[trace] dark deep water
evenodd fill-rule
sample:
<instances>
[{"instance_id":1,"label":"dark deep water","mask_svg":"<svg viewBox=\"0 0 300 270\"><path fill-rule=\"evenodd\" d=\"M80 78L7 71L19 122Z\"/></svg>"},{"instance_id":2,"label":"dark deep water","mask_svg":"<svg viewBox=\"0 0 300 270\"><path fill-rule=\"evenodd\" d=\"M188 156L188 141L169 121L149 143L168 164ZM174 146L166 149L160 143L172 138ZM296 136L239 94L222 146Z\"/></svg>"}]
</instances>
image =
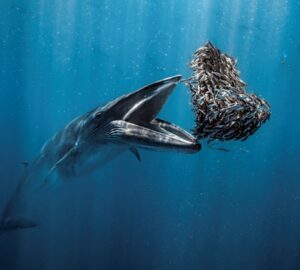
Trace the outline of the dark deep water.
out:
<instances>
[{"instance_id":1,"label":"dark deep water","mask_svg":"<svg viewBox=\"0 0 300 270\"><path fill-rule=\"evenodd\" d=\"M299 112L300 36L300 2L296 0L223 0L148 0L98 0L39 1L29 0L18 1L1 0L0 5L0 173L1 177L0 198L1 210L10 196L23 169L20 162L34 158L45 141L74 117L114 98L156 80L179 73L187 77L190 73L187 65L194 50L209 39L222 50L238 58L238 65L249 91L256 91L272 104L272 118L257 133L245 142L225 143L230 152L213 151L204 145L202 151L195 155L141 151L141 164L128 152L96 172L76 180L63 183L50 190L33 193L30 202L24 210L27 216L39 222L40 226L36 229L20 231L0 236L0 270L21 269L102 269L143 269L231 270L300 269L300 116ZM179 85L161 114L163 118L189 129L193 127L193 116L189 102L188 89Z\"/></svg>"}]
</instances>

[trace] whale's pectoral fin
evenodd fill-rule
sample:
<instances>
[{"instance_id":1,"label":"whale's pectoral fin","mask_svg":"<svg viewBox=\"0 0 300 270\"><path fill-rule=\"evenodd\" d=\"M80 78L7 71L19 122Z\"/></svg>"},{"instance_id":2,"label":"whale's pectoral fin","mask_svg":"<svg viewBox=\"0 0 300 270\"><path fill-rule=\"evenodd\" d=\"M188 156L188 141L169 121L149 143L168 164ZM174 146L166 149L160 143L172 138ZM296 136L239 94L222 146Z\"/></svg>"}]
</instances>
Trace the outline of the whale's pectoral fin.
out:
<instances>
[{"instance_id":1,"label":"whale's pectoral fin","mask_svg":"<svg viewBox=\"0 0 300 270\"><path fill-rule=\"evenodd\" d=\"M76 152L76 148L74 147L73 147L60 159L56 162L48 172L45 178L44 177L43 185L47 184L51 175L57 170L64 167L64 166L68 164L68 162L73 161Z\"/></svg>"},{"instance_id":2,"label":"whale's pectoral fin","mask_svg":"<svg viewBox=\"0 0 300 270\"><path fill-rule=\"evenodd\" d=\"M29 165L29 162L27 161L23 161L22 164L26 169Z\"/></svg>"},{"instance_id":3,"label":"whale's pectoral fin","mask_svg":"<svg viewBox=\"0 0 300 270\"><path fill-rule=\"evenodd\" d=\"M140 162L141 162L141 158L139 153L136 147L132 146L129 148L129 149L138 160Z\"/></svg>"}]
</instances>

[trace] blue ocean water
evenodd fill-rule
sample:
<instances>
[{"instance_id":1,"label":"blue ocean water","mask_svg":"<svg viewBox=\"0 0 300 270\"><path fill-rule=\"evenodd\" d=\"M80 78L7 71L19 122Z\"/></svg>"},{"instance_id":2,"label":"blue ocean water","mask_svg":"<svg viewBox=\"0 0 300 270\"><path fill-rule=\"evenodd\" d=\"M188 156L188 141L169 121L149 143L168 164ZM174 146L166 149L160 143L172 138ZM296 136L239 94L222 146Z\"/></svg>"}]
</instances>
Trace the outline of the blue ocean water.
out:
<instances>
[{"instance_id":1,"label":"blue ocean water","mask_svg":"<svg viewBox=\"0 0 300 270\"><path fill-rule=\"evenodd\" d=\"M272 106L272 119L260 128L248 141L220 144L231 152L214 151L203 144L202 150L194 155L141 151L141 163L129 152L96 171L79 179L61 183L53 189L33 192L28 203L24 208L26 215L40 223L37 228L0 235L0 270L71 269L146 269L231 270L300 269L300 142L299 86L300 62L300 2L296 0L175 0L98 0L37 0L1 0L0 5L0 173L1 177L0 204L3 208L12 193L23 170L21 162L35 157L45 141L72 119L97 106L154 81L177 74L191 76L188 64L195 50L209 40L222 50L237 58L241 76L248 84L248 91L254 91L268 100ZM174 91L160 116L190 130L194 124L189 91L182 84Z\"/></svg>"}]
</instances>

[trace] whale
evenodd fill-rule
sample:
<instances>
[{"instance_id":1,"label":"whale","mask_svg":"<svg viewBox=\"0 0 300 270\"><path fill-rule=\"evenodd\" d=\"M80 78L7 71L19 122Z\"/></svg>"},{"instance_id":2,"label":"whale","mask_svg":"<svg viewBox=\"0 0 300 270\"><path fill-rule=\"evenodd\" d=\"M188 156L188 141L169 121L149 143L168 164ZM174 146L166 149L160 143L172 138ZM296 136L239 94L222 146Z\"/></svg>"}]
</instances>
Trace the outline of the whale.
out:
<instances>
[{"instance_id":1,"label":"whale","mask_svg":"<svg viewBox=\"0 0 300 270\"><path fill-rule=\"evenodd\" d=\"M103 106L99 106L74 119L47 141L43 146L38 156L32 163L24 162L25 172L18 182L15 190L7 203L0 219L0 233L3 232L36 227L37 223L25 218L15 216L14 211L20 206L25 184L36 180L44 185L50 182L53 177L61 179L71 179L92 172L127 151L133 154L141 162L140 148L155 151L170 151L188 153L196 153L201 149L201 145L194 136L182 128L170 122L157 117L169 97L181 79L181 75L176 75L150 84L130 93L117 98ZM46 171L45 175L41 175L40 171Z\"/></svg>"}]
</instances>

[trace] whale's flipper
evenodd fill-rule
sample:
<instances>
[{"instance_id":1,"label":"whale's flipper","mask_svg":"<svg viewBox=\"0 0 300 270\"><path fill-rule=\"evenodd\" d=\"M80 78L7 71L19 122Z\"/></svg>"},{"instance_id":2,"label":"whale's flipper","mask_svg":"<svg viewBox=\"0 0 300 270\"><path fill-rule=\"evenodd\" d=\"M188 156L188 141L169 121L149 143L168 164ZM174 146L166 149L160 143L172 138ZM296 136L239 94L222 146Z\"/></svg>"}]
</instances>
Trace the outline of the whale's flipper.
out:
<instances>
[{"instance_id":1,"label":"whale's flipper","mask_svg":"<svg viewBox=\"0 0 300 270\"><path fill-rule=\"evenodd\" d=\"M141 158L139 153L136 147L132 146L129 148L129 149L138 160L140 162L141 162Z\"/></svg>"},{"instance_id":2,"label":"whale's flipper","mask_svg":"<svg viewBox=\"0 0 300 270\"><path fill-rule=\"evenodd\" d=\"M23 161L22 164L26 169L29 165L29 162L27 161Z\"/></svg>"}]
</instances>

